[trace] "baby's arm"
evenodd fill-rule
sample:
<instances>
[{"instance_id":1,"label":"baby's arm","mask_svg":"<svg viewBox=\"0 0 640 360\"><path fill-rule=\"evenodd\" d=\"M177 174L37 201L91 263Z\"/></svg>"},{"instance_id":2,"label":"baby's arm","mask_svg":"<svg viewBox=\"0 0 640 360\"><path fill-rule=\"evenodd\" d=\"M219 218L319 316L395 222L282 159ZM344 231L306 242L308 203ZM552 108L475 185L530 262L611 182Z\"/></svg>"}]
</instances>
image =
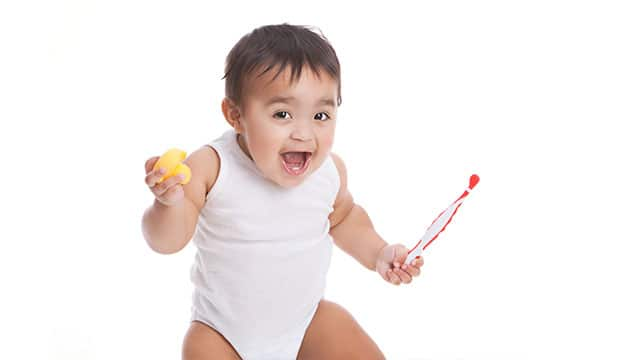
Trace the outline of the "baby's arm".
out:
<instances>
[{"instance_id":1,"label":"baby's arm","mask_svg":"<svg viewBox=\"0 0 640 360\"><path fill-rule=\"evenodd\" d=\"M362 207L354 203L353 198L348 189L347 184L347 174L345 165L341 158L332 153L331 155L338 170L340 177L340 189L336 198L334 206L334 211L330 214L329 218L331 225L330 234L333 238L336 245L357 260L369 270L376 271L376 262L380 250L388 245L376 232L368 215Z\"/></svg>"},{"instance_id":2,"label":"baby's arm","mask_svg":"<svg viewBox=\"0 0 640 360\"><path fill-rule=\"evenodd\" d=\"M149 246L158 253L169 254L177 252L184 248L193 236L199 213L204 205L207 193L217 178L220 163L216 153L210 148L205 146L197 150L186 158L184 163L191 168L192 176L189 183L181 186L185 196L174 205L167 206L155 199L153 203L145 212L142 219L142 232Z\"/></svg>"}]
</instances>

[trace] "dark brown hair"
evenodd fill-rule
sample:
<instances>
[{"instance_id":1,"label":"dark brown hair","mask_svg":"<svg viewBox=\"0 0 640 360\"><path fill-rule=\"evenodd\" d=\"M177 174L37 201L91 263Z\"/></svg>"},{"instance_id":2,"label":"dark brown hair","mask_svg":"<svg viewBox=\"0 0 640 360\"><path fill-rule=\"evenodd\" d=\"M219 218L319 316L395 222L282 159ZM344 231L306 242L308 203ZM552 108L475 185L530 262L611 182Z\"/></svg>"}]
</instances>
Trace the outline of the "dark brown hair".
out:
<instances>
[{"instance_id":1,"label":"dark brown hair","mask_svg":"<svg viewBox=\"0 0 640 360\"><path fill-rule=\"evenodd\" d=\"M290 66L292 83L298 80L305 65L309 66L314 73L319 76L319 69L326 71L338 84L338 106L342 101L341 97L340 66L335 50L321 32L317 33L308 27L285 24L278 25L270 25L257 28L244 36L236 43L227 56L224 79L225 79L225 96L230 99L237 105L241 106L241 98L244 82L255 69L266 68L256 78L271 70L274 66L279 65L278 70L272 80L276 78L286 67Z\"/></svg>"}]
</instances>

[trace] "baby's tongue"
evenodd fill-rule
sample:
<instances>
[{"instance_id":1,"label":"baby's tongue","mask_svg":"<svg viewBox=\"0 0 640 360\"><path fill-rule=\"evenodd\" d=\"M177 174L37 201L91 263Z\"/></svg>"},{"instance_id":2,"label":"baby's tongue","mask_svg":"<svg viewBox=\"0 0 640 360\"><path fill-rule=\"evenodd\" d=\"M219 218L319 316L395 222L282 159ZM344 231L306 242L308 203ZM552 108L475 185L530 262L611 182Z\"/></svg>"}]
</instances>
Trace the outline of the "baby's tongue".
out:
<instances>
[{"instance_id":1,"label":"baby's tongue","mask_svg":"<svg viewBox=\"0 0 640 360\"><path fill-rule=\"evenodd\" d=\"M304 163L305 159L305 154L302 152L288 152L283 154L283 157L286 163L291 164L296 164L301 165Z\"/></svg>"}]
</instances>

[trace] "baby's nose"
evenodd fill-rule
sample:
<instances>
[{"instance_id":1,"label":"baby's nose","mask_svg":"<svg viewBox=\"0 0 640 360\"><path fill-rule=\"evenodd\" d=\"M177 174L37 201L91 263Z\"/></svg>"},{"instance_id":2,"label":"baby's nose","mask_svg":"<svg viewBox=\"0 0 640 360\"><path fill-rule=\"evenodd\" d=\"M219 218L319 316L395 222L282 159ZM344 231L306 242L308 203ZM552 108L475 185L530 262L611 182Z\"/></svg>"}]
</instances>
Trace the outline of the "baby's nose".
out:
<instances>
[{"instance_id":1,"label":"baby's nose","mask_svg":"<svg viewBox=\"0 0 640 360\"><path fill-rule=\"evenodd\" d=\"M306 141L313 139L313 130L310 122L304 121L297 121L297 123L292 131L291 137L297 140Z\"/></svg>"}]
</instances>

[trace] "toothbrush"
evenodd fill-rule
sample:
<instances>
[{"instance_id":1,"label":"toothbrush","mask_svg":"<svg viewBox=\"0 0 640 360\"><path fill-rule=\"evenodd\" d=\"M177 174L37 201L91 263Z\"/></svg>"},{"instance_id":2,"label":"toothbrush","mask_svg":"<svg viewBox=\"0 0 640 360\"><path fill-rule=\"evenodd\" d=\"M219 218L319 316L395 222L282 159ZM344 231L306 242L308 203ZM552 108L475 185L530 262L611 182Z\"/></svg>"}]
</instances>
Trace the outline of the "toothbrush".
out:
<instances>
[{"instance_id":1,"label":"toothbrush","mask_svg":"<svg viewBox=\"0 0 640 360\"><path fill-rule=\"evenodd\" d=\"M420 256L427 246L429 246L448 225L462 203L479 181L479 175L473 174L470 178L468 187L459 198L455 201L438 216L429 227L421 239L409 252L404 264L408 264L416 258Z\"/></svg>"}]
</instances>

